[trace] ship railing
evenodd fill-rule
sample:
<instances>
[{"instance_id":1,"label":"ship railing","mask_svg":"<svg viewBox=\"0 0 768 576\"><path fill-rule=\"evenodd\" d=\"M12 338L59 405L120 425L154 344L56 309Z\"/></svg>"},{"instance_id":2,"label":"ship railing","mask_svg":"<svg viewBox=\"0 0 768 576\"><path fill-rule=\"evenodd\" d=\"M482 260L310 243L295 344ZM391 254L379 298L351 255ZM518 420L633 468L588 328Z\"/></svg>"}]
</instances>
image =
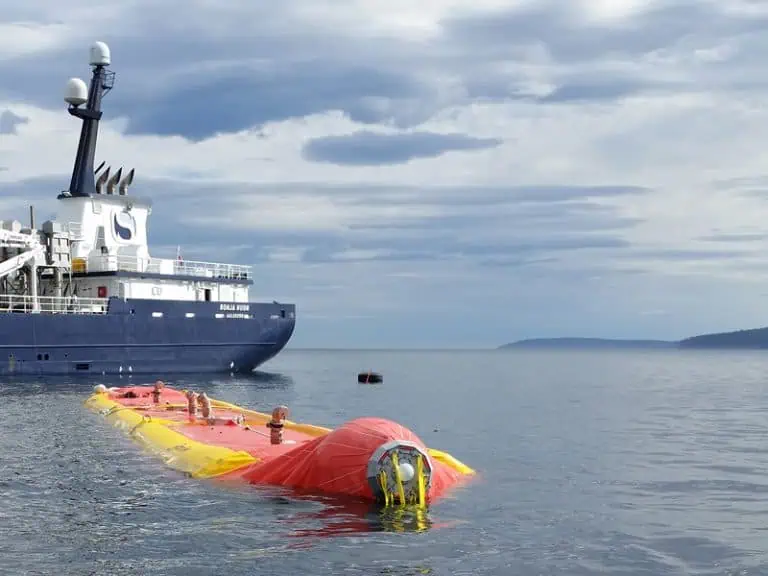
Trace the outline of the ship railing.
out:
<instances>
[{"instance_id":1,"label":"ship railing","mask_svg":"<svg viewBox=\"0 0 768 576\"><path fill-rule=\"evenodd\" d=\"M223 263L215 263L199 261L192 261L177 259L166 259L165 262L171 262L174 270L174 274L193 276L202 276L216 278L239 280L247 280L252 278L251 266Z\"/></svg>"},{"instance_id":2,"label":"ship railing","mask_svg":"<svg viewBox=\"0 0 768 576\"><path fill-rule=\"evenodd\" d=\"M0 294L0 313L31 313L36 312L54 314L106 314L108 306L108 298L79 297L75 296L38 296L10 294Z\"/></svg>"},{"instance_id":3,"label":"ship railing","mask_svg":"<svg viewBox=\"0 0 768 576\"><path fill-rule=\"evenodd\" d=\"M244 265L183 260L179 259L147 258L123 256L101 256L96 258L96 269L106 271L117 271L142 272L172 276L173 275L203 277L214 279L248 280L252 278L252 267Z\"/></svg>"}]
</instances>

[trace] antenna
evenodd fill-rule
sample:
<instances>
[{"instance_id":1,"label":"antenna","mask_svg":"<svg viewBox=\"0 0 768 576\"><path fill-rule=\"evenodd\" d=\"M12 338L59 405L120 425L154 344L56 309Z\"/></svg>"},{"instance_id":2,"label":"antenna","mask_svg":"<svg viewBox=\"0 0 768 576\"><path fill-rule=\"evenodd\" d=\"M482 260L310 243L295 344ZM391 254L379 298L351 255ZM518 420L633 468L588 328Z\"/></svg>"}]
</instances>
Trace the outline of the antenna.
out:
<instances>
[{"instance_id":1,"label":"antenna","mask_svg":"<svg viewBox=\"0 0 768 576\"><path fill-rule=\"evenodd\" d=\"M96 181L95 186L97 194L102 194L102 189L107 179L108 179L111 167L107 167L105 171L100 175Z\"/></svg>"},{"instance_id":2,"label":"antenna","mask_svg":"<svg viewBox=\"0 0 768 576\"><path fill-rule=\"evenodd\" d=\"M88 98L88 89L84 81L78 78L70 78L67 83L65 89L65 101L73 107L77 107L87 102Z\"/></svg>"},{"instance_id":3,"label":"antenna","mask_svg":"<svg viewBox=\"0 0 768 576\"><path fill-rule=\"evenodd\" d=\"M128 187L132 184L134 177L135 169L131 169L128 175L120 182L118 187L118 191L120 195L126 195Z\"/></svg>"},{"instance_id":4,"label":"antenna","mask_svg":"<svg viewBox=\"0 0 768 576\"><path fill-rule=\"evenodd\" d=\"M122 166L109 180L107 183L107 194L114 194L114 189L121 176L122 172Z\"/></svg>"},{"instance_id":5,"label":"antenna","mask_svg":"<svg viewBox=\"0 0 768 576\"><path fill-rule=\"evenodd\" d=\"M103 164L97 170L93 169L99 122L102 116L101 103L103 96L113 87L115 74L107 69L111 62L110 48L103 42L95 42L90 49L90 64L93 70L90 88L86 87L84 81L78 78L72 78L67 82L64 99L69 104L68 113L82 120L82 127L69 190L59 197L86 197L98 192L96 186L95 175Z\"/></svg>"},{"instance_id":6,"label":"antenna","mask_svg":"<svg viewBox=\"0 0 768 576\"><path fill-rule=\"evenodd\" d=\"M108 67L111 63L111 56L109 47L103 42L97 41L90 47L90 65L96 67Z\"/></svg>"}]
</instances>

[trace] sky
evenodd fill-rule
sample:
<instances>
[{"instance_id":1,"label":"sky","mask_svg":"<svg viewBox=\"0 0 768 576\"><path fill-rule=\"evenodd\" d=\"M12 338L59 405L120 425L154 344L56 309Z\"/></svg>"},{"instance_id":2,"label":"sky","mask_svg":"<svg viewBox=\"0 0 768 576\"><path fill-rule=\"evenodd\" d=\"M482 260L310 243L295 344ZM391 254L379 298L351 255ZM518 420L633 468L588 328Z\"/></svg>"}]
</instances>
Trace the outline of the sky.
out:
<instances>
[{"instance_id":1,"label":"sky","mask_svg":"<svg viewBox=\"0 0 768 576\"><path fill-rule=\"evenodd\" d=\"M71 76L89 80L88 49L97 39L110 45L116 86L105 98L96 162L137 169L131 193L154 199L148 228L153 256L174 256L180 244L184 258L253 265L252 300L294 302L298 321L290 347L493 347L522 338L569 336L676 339L699 333L768 325L768 36L768 4L755 0L285 0L281 1L129 0L115 2L32 0L3 7L0 13L0 218L26 220L30 202L41 220L55 215L58 192L68 188L80 126L66 111L63 86Z\"/></svg>"}]
</instances>

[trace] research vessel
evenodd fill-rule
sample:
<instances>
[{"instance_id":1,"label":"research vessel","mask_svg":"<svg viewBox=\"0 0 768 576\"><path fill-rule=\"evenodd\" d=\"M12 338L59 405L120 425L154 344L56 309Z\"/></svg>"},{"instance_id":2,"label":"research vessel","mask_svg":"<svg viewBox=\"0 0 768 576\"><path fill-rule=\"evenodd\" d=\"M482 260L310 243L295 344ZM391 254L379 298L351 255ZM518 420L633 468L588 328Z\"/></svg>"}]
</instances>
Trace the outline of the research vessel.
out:
<instances>
[{"instance_id":1,"label":"research vessel","mask_svg":"<svg viewBox=\"0 0 768 576\"><path fill-rule=\"evenodd\" d=\"M152 209L151 198L130 194L135 172L133 168L124 175L122 166L115 171L105 162L94 168L102 99L114 84L109 46L100 41L90 46L91 85L76 77L67 81L65 96L69 114L83 122L69 189L58 194L56 216L36 229L32 207L28 227L16 219L0 223L0 374L147 373L166 372L249 372L278 354L292 337L296 318L295 304L277 302L250 302L249 290L253 283L252 267L237 264L188 261L179 254L174 258L151 257L148 245L148 224Z\"/></svg>"}]
</instances>

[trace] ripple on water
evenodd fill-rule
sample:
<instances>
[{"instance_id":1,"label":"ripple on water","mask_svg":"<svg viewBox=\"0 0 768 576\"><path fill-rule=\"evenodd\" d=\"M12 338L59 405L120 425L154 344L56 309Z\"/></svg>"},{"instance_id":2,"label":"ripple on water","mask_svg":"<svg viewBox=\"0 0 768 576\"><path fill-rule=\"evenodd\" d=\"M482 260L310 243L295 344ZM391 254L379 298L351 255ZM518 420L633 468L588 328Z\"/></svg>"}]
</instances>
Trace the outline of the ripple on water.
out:
<instances>
[{"instance_id":1,"label":"ripple on water","mask_svg":"<svg viewBox=\"0 0 768 576\"><path fill-rule=\"evenodd\" d=\"M764 416L768 408L768 358L760 355L642 354L359 353L295 352L280 356L271 369L277 376L181 381L260 409L285 402L299 419L332 426L352 416L373 413L407 422L431 445L451 451L482 472L476 483L421 515L395 511L380 515L366 507L329 499L299 500L271 490L225 488L177 475L81 405L91 385L25 383L1 384L0 485L4 504L0 511L0 570L12 574L210 574L225 570L229 574L533 574L754 574L766 571L768 460ZM351 378L362 366L374 366L387 375L385 387L359 387ZM468 417L467 410L481 402L482 418Z\"/></svg>"}]
</instances>

